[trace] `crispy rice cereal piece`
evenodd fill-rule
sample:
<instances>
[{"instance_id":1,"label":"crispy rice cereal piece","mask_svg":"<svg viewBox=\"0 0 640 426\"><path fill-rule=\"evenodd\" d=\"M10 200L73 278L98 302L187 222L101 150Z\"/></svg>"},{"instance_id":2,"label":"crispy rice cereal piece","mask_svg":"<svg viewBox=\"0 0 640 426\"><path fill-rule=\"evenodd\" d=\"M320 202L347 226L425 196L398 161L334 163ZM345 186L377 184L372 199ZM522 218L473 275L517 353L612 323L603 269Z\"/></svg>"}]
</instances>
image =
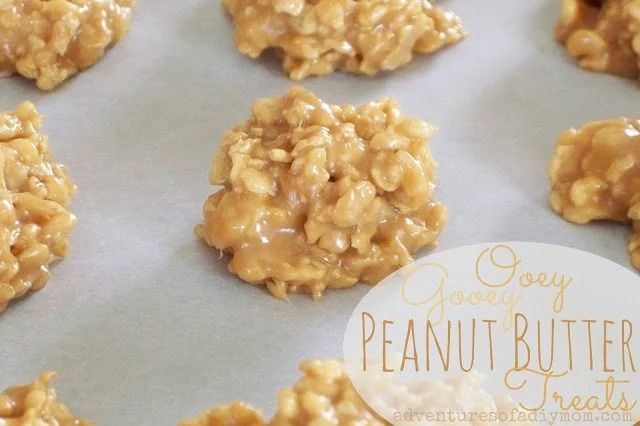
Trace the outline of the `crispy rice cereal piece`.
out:
<instances>
[{"instance_id":1,"label":"crispy rice cereal piece","mask_svg":"<svg viewBox=\"0 0 640 426\"><path fill-rule=\"evenodd\" d=\"M38 87L43 90L52 90L69 77L94 64L103 56L106 49L121 40L127 32L134 0L0 0L0 75L9 75L17 73L29 79L35 80Z\"/></svg>"},{"instance_id":2,"label":"crispy rice cereal piece","mask_svg":"<svg viewBox=\"0 0 640 426\"><path fill-rule=\"evenodd\" d=\"M640 78L640 0L563 0L562 14L556 29L556 36L558 40L566 45L568 52L579 60L580 66L593 71L610 73L631 78Z\"/></svg>"},{"instance_id":3,"label":"crispy rice cereal piece","mask_svg":"<svg viewBox=\"0 0 640 426\"><path fill-rule=\"evenodd\" d=\"M449 44L457 42L465 36L461 20L451 12L440 9L424 0L224 0L224 5L233 18L236 29L235 39L241 53L256 59L265 49L274 48L282 58L284 69L293 80L300 80L310 75L321 75L330 73L337 69L372 75L380 71L396 69L410 62L414 53L432 53Z\"/></svg>"},{"instance_id":4,"label":"crispy rice cereal piece","mask_svg":"<svg viewBox=\"0 0 640 426\"><path fill-rule=\"evenodd\" d=\"M57 401L56 391L48 385L55 376L55 373L43 373L36 381L28 385L10 387L0 394L0 426L89 426L93 423L75 417L70 413L66 406Z\"/></svg>"},{"instance_id":5,"label":"crispy rice cereal piece","mask_svg":"<svg viewBox=\"0 0 640 426\"><path fill-rule=\"evenodd\" d=\"M403 118L396 102L390 99L369 103L361 107L328 105L303 88L291 88L282 98L260 99L255 102L251 118L224 135L210 175L210 183L224 187L209 197L204 206L204 224L196 227L196 234L209 244L232 255L229 270L251 284L265 284L274 296L285 300L288 292L305 292L318 299L326 288L347 288L361 281L373 284L412 260L411 254L424 247L434 245L446 219L446 209L432 199L436 167L428 148L428 140L436 132L433 126L419 120Z\"/></svg>"},{"instance_id":6,"label":"crispy rice cereal piece","mask_svg":"<svg viewBox=\"0 0 640 426\"><path fill-rule=\"evenodd\" d=\"M11 300L45 287L49 274L49 266L54 259L64 258L68 249L68 237L77 219L65 209L76 189L63 166L53 161L46 137L40 134L41 117L29 102L19 105L15 112L0 113L0 167L4 172L0 177L0 312L4 309Z\"/></svg>"},{"instance_id":7,"label":"crispy rice cereal piece","mask_svg":"<svg viewBox=\"0 0 640 426\"><path fill-rule=\"evenodd\" d=\"M628 247L633 265L640 269L640 120L622 118L591 123L579 130L571 129L560 136L556 151L549 165L549 173L552 188L551 203L553 209L569 221L579 224L585 224L593 220L607 219L625 223L632 222L634 230L629 239Z\"/></svg>"}]
</instances>

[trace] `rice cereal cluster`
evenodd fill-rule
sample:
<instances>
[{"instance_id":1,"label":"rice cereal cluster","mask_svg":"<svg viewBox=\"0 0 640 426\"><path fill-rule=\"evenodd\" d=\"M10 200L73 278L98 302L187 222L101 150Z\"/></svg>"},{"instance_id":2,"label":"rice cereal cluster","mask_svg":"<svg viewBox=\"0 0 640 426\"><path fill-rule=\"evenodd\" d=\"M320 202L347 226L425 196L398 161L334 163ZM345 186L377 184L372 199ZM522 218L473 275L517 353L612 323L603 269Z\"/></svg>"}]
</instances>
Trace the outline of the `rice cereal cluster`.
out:
<instances>
[{"instance_id":1,"label":"rice cereal cluster","mask_svg":"<svg viewBox=\"0 0 640 426\"><path fill-rule=\"evenodd\" d=\"M57 401L56 391L48 385L56 375L52 373L43 373L37 380L28 385L10 387L0 394L0 426L92 426L90 422L77 418L70 413L66 406Z\"/></svg>"},{"instance_id":2,"label":"rice cereal cluster","mask_svg":"<svg viewBox=\"0 0 640 426\"><path fill-rule=\"evenodd\" d=\"M278 396L276 413L270 421L265 421L261 413L250 406L239 402L217 407L192 420L183 422L178 426L374 426L392 425L373 411L360 396L351 382L343 362L336 360L310 360L302 362L300 366L303 376L290 388L281 390ZM393 395L394 405L387 414L393 413L393 425L412 425L421 422L416 418L402 416L420 406L424 413L478 413L495 414L496 420L482 420L478 418L451 418L456 425L465 426L500 425L509 426L533 424L523 419L524 414L510 398L492 397L484 388L484 377L475 371L446 381L429 380L410 390L404 384L392 383L387 377L372 385L376 400ZM405 404L407 409L395 404ZM443 425L449 422L434 422Z\"/></svg>"},{"instance_id":3,"label":"rice cereal cluster","mask_svg":"<svg viewBox=\"0 0 640 426\"><path fill-rule=\"evenodd\" d=\"M217 407L190 421L182 422L179 426L295 426L320 425L353 426L357 425L378 426L390 424L375 414L360 397L348 378L344 365L341 361L331 360L324 361L314 360L302 362L300 366L303 376L293 387L280 391L278 397L277 412L271 421L266 422L260 412L245 404L236 402L226 406Z\"/></svg>"},{"instance_id":4,"label":"rice cereal cluster","mask_svg":"<svg viewBox=\"0 0 640 426\"><path fill-rule=\"evenodd\" d=\"M106 49L121 40L127 34L132 8L136 0L0 0L0 76L6 76L17 73L29 79L35 80L38 88L48 91L53 89L68 78L97 62L104 54Z\"/></svg>"},{"instance_id":5,"label":"rice cereal cluster","mask_svg":"<svg viewBox=\"0 0 640 426\"><path fill-rule=\"evenodd\" d=\"M556 36L559 41L565 44L569 53L579 60L580 66L593 71L609 73L636 79L640 77L640 0L563 0L562 14L556 29Z\"/></svg>"},{"instance_id":6,"label":"rice cereal cluster","mask_svg":"<svg viewBox=\"0 0 640 426\"><path fill-rule=\"evenodd\" d=\"M413 261L411 254L424 247L434 245L446 219L446 208L432 199L436 166L429 152L428 141L436 131L432 126L420 120L402 117L397 103L390 99L369 103L360 107L329 105L302 88L291 88L282 98L260 99L254 103L251 118L224 135L210 175L210 183L223 187L207 199L204 206L204 224L196 227L196 233L210 245L230 254L229 270L249 283L266 285L270 292L278 298L286 298L288 292L303 292L319 299L325 289L350 287L359 282L376 283L393 271Z\"/></svg>"},{"instance_id":7,"label":"rice cereal cluster","mask_svg":"<svg viewBox=\"0 0 640 426\"><path fill-rule=\"evenodd\" d=\"M414 52L426 54L434 52L447 45L460 41L465 35L461 20L453 13L434 6L427 0L224 0L224 5L232 17L236 28L235 39L240 52L255 59L265 50L274 48L282 59L282 66L292 79L299 80L311 75L331 74L335 69L372 75L380 71L396 69L410 62Z\"/></svg>"},{"instance_id":8,"label":"rice cereal cluster","mask_svg":"<svg viewBox=\"0 0 640 426\"><path fill-rule=\"evenodd\" d=\"M76 188L67 173L65 167L53 161L45 135L40 135L41 117L31 103L22 103L14 112L0 113L0 168L3 172L0 176L0 311L4 310L10 301L45 286L49 276L49 266L52 261L65 257L68 249L68 237L76 221L75 217L66 209Z\"/></svg>"},{"instance_id":9,"label":"rice cereal cluster","mask_svg":"<svg viewBox=\"0 0 640 426\"><path fill-rule=\"evenodd\" d=\"M551 201L552 208L568 221L579 224L585 224L593 220L605 219L633 224L633 231L629 239L628 247L634 267L640 268L640 120L620 118L611 120L590 123L581 129L571 129L560 136L555 153L549 165L549 174L552 188Z\"/></svg>"}]
</instances>

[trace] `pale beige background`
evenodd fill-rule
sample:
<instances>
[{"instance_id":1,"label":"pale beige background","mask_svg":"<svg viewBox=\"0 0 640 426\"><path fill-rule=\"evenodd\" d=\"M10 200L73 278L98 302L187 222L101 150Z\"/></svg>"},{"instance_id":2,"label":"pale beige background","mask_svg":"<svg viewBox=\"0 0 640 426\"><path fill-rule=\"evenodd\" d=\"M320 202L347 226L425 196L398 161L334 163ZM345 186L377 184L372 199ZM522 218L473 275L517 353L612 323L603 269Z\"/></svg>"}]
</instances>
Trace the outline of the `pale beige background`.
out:
<instances>
[{"instance_id":1,"label":"pale beige background","mask_svg":"<svg viewBox=\"0 0 640 426\"><path fill-rule=\"evenodd\" d=\"M255 62L237 53L232 42L232 29L217 0L140 0L129 38L93 68L48 95L16 77L0 81L0 110L10 109L25 99L33 100L46 117L46 128L56 158L67 165L80 190L71 208L79 219L68 260L57 266L46 290L12 306L0 319L0 385L29 381L45 368L60 371L59 393L75 411L105 426L171 425L210 406L233 399L242 399L272 411L276 390L297 378L296 364L300 358L339 356L345 320L367 287L328 293L321 303L294 296L290 305L273 299L261 289L240 284L217 259L217 253L198 243L191 230L199 220L201 204L210 191L206 178L220 135L235 123L246 118L254 97L280 95L290 84L273 59ZM420 58L407 68L374 79L340 74L302 82L328 101L359 103L384 96L397 96L406 112L438 124L442 129L431 145L440 165L437 196L450 207L450 220L441 240L441 248L495 240L528 240L567 245L599 254L629 266L624 242L629 229L614 225L573 226L556 217L547 206L548 188L545 171L557 135L566 128L596 119L638 114L640 99L636 82L580 71L552 40L551 29L559 7L558 0L445 0L442 4L456 10L465 20L470 36L466 41L431 58Z\"/></svg>"}]
</instances>

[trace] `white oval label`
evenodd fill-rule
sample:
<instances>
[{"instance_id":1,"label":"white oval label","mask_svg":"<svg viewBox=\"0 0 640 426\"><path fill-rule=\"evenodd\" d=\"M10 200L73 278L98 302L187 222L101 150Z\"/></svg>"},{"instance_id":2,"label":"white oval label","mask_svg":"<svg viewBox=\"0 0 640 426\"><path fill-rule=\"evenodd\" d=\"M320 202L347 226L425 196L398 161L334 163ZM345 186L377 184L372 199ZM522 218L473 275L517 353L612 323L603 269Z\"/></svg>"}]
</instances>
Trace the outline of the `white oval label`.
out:
<instances>
[{"instance_id":1,"label":"white oval label","mask_svg":"<svg viewBox=\"0 0 640 426\"><path fill-rule=\"evenodd\" d=\"M356 308L348 323L344 341L344 359L352 382L365 401L379 414L393 424L427 424L450 423L475 425L514 424L633 424L640 408L640 279L636 273L599 256L570 248L531 242L509 242L474 245L435 253L401 269L371 289Z\"/></svg>"}]
</instances>

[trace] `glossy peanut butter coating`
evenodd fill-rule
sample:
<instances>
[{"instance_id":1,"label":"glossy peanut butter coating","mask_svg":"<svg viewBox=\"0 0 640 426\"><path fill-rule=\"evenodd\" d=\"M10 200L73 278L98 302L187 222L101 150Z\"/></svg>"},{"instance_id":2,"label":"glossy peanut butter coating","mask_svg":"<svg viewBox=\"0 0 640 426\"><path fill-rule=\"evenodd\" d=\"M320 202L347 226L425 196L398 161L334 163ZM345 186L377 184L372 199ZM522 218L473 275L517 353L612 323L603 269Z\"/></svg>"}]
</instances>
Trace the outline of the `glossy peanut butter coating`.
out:
<instances>
[{"instance_id":1,"label":"glossy peanut butter coating","mask_svg":"<svg viewBox=\"0 0 640 426\"><path fill-rule=\"evenodd\" d=\"M556 36L559 41L565 44L569 53L578 59L580 66L593 71L610 73L631 78L640 78L640 0L563 0L562 14L556 29Z\"/></svg>"},{"instance_id":2,"label":"glossy peanut butter coating","mask_svg":"<svg viewBox=\"0 0 640 426\"><path fill-rule=\"evenodd\" d=\"M549 166L549 173L552 187L551 202L553 209L569 221L580 224L584 224L594 220L611 220L633 224L633 231L629 239L628 247L633 265L640 269L640 120L620 118L587 124L581 129L570 129L559 138L557 148Z\"/></svg>"},{"instance_id":3,"label":"glossy peanut butter coating","mask_svg":"<svg viewBox=\"0 0 640 426\"><path fill-rule=\"evenodd\" d=\"M193 420L181 423L180 426L383 426L391 425L367 405L353 385L342 361L334 360L309 360L301 363L302 376L292 387L281 390L278 395L276 413L270 421L265 421L258 411L247 405L239 403L216 407ZM460 426L513 425L530 425L534 423L519 421L511 422L511 417L522 411L510 398L492 396L484 388L484 377L476 372L443 380L429 380L416 386L390 382L388 378L371 385L382 399L392 396L394 410L400 409L398 404L406 403L413 410L419 407L424 415L442 413L496 413L496 420L488 423L479 416L467 416L464 420L451 422L435 422L439 424L455 424ZM400 421L394 424L425 424L415 417L411 420Z\"/></svg>"},{"instance_id":4,"label":"glossy peanut butter coating","mask_svg":"<svg viewBox=\"0 0 640 426\"><path fill-rule=\"evenodd\" d=\"M251 118L224 135L210 175L210 183L223 187L208 198L204 206L204 223L196 228L196 233L210 245L231 255L228 269L249 283L264 285L278 298L285 298L289 292L305 292L318 299L325 289L350 287L359 282L376 283L394 270L413 261L411 254L424 247L434 245L445 221L446 211L442 205L433 200L436 167L428 148L428 141L435 131L433 127L417 119L403 118L396 102L390 99L369 103L360 107L329 105L302 88L292 88L282 98L260 99L253 105Z\"/></svg>"},{"instance_id":5,"label":"glossy peanut butter coating","mask_svg":"<svg viewBox=\"0 0 640 426\"><path fill-rule=\"evenodd\" d=\"M40 133L42 120L32 103L22 103L14 112L0 113L0 168L4 171L0 176L0 312L12 300L44 287L49 277L49 266L54 260L64 258L68 250L68 238L77 219L66 209L76 189L65 168L53 160L46 137Z\"/></svg>"},{"instance_id":6,"label":"glossy peanut butter coating","mask_svg":"<svg viewBox=\"0 0 640 426\"><path fill-rule=\"evenodd\" d=\"M232 17L236 28L235 37L240 52L254 58L260 56L264 50L274 48L281 57L283 67L292 79L299 80L311 75L321 75L340 70L371 75L384 70L393 70L410 62L414 53L432 53L447 45L460 41L465 35L461 20L453 13L439 8L424 0L223 0L224 5Z\"/></svg>"},{"instance_id":7,"label":"glossy peanut butter coating","mask_svg":"<svg viewBox=\"0 0 640 426\"><path fill-rule=\"evenodd\" d=\"M77 418L71 414L65 405L57 401L56 391L50 387L50 381L56 376L52 373L43 373L37 380L30 384L10 387L0 394L0 426L92 426L90 422Z\"/></svg>"},{"instance_id":8,"label":"glossy peanut butter coating","mask_svg":"<svg viewBox=\"0 0 640 426\"><path fill-rule=\"evenodd\" d=\"M121 40L127 32L132 10L135 0L0 0L0 77L16 73L34 81L41 90L52 90L73 75L97 62L104 54L106 49Z\"/></svg>"},{"instance_id":9,"label":"glossy peanut butter coating","mask_svg":"<svg viewBox=\"0 0 640 426\"><path fill-rule=\"evenodd\" d=\"M343 362L335 360L310 360L300 363L300 369L303 375L291 388L281 390L278 395L278 407L275 415L269 424L275 426L331 425L358 425L375 426L390 425L386 421L377 415L361 398L351 382Z\"/></svg>"},{"instance_id":10,"label":"glossy peanut butter coating","mask_svg":"<svg viewBox=\"0 0 640 426\"><path fill-rule=\"evenodd\" d=\"M277 412L270 421L265 421L260 412L245 404L237 403L217 407L190 421L182 422L179 426L306 426L310 425L369 426L380 426L389 424L372 411L360 397L350 381L343 363L336 360L312 360L302 362L300 366L303 376L292 387L281 390L278 395Z\"/></svg>"}]
</instances>

